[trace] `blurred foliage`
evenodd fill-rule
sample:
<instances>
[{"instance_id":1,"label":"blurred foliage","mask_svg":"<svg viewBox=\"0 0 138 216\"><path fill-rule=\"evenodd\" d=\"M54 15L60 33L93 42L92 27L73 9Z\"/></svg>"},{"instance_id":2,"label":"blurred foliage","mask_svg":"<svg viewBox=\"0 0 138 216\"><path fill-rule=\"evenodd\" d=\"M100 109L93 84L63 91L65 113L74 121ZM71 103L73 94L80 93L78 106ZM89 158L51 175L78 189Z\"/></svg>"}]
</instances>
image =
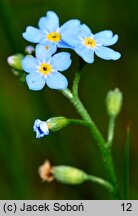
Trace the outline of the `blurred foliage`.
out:
<instances>
[{"instance_id":1,"label":"blurred foliage","mask_svg":"<svg viewBox=\"0 0 138 216\"><path fill-rule=\"evenodd\" d=\"M120 185L122 189L123 179L122 175L123 163L123 157L126 128L128 124L131 125L131 132L130 173L130 194L129 199L138 199L138 144L137 146L138 135L137 131L138 125L138 114L137 110L138 102L137 96L138 88L138 75L137 71L138 65L138 46L137 40L138 36L137 23L138 18L137 13L138 1L134 0L130 1L118 0L114 1L104 0L68 0L64 1L48 0L30 0L26 1L8 0L0 0L0 39L1 43L0 60L0 119L1 123L0 128L0 160L1 164L0 187L0 199L108 199L110 198L106 191L98 186L90 183L85 183L79 186L75 186L63 185L57 182L47 183L42 183L38 175L38 167L42 164L45 159L49 159L53 165L66 165L78 167L93 175L105 176L101 159L99 152L96 147L94 140L92 140L87 130L81 126L70 126L52 135L42 139L36 140L32 127L34 120L38 118L45 120L51 117L61 115L73 118L78 116L76 112L69 102L57 91L51 90L45 87L42 91L35 92L31 91L25 86L20 84L17 79L12 73L6 61L7 57L15 53L24 52L24 49L29 43L22 38L22 33L28 25L36 26L40 17L45 15L46 11L53 10L59 15L61 24L70 19L77 18L88 25L94 33L106 29L110 29L119 35L119 42L113 47L122 53L122 57L119 61L113 62L106 61L96 58L94 64L86 66L81 79L80 88L80 92L81 98L85 105L103 133L106 137L108 119L105 107L105 97L108 90L118 87L123 93L124 98L123 109L117 120L113 150L113 154ZM71 84L76 68L77 56L73 53L72 56L74 62L70 69L65 73Z\"/></svg>"}]
</instances>

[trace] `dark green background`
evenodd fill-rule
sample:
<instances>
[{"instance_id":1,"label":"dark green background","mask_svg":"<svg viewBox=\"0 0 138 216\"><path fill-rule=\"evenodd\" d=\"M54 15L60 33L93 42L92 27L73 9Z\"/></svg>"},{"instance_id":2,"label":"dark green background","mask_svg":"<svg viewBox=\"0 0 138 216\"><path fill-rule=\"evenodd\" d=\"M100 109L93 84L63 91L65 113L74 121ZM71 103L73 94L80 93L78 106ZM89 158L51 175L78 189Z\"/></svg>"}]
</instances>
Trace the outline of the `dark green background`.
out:
<instances>
[{"instance_id":1,"label":"dark green background","mask_svg":"<svg viewBox=\"0 0 138 216\"><path fill-rule=\"evenodd\" d=\"M53 116L59 116L64 115L72 118L79 117L74 109L68 101L57 91L51 90L46 87L41 91L34 92L29 90L26 86L20 84L17 79L12 73L6 61L7 57L15 53L24 51L24 47L29 43L22 38L22 33L28 25L36 26L40 17L45 15L46 11L53 10L59 15L61 24L70 19L77 18L88 25L94 33L106 29L110 29L119 35L119 41L113 48L121 52L122 58L116 62L103 60L96 57L94 64L86 66L81 79L80 88L80 94L82 100L105 137L106 135L108 119L105 107L105 98L107 91L118 86L124 95L123 108L120 115L117 120L113 153L117 173L120 185L121 192L122 189L123 155L126 130L128 123L131 127L130 188L130 194L129 199L138 199L138 145L137 141L138 137L138 113L137 109L138 103L137 95L138 89L138 35L137 24L138 18L137 14L138 4L136 0L127 1L123 0L110 1L108 0L99 0L95 1L91 0L29 0L25 1L11 0L0 0L0 86L0 187L0 199L108 199L110 198L106 191L99 186L89 183L85 183L79 186L64 185L57 182L47 183L42 183L37 173L38 167L42 164L45 159L49 159L53 165L71 165L83 169L89 173L105 177L103 166L99 152L87 129L80 126L71 126L63 130L45 138L36 140L32 128L33 123L36 118L45 120ZM69 70L65 73L69 80L70 86L72 82L76 67L77 57L73 54L74 63Z\"/></svg>"}]
</instances>

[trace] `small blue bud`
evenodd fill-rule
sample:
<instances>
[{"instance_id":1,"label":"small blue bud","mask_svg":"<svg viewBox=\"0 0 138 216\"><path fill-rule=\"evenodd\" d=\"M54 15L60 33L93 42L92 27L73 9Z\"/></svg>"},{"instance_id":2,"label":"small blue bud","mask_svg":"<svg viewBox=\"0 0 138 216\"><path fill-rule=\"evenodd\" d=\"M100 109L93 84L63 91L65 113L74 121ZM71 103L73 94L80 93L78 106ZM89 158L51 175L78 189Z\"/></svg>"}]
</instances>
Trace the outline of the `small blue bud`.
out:
<instances>
[{"instance_id":1,"label":"small blue bud","mask_svg":"<svg viewBox=\"0 0 138 216\"><path fill-rule=\"evenodd\" d=\"M46 122L44 121L42 121L38 119L36 120L35 120L33 128L36 133L36 138L39 138L49 134L49 130Z\"/></svg>"},{"instance_id":2,"label":"small blue bud","mask_svg":"<svg viewBox=\"0 0 138 216\"><path fill-rule=\"evenodd\" d=\"M31 55L35 50L33 46L26 46L25 48L25 52L30 55Z\"/></svg>"}]
</instances>

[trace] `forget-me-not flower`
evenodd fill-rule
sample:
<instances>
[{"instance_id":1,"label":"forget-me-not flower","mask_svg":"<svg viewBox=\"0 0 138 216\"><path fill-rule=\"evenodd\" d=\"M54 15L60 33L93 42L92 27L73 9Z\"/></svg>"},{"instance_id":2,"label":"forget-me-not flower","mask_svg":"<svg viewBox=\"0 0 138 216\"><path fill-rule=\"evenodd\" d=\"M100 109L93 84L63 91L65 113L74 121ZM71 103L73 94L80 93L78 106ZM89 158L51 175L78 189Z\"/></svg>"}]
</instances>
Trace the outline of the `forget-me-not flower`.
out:
<instances>
[{"instance_id":1,"label":"forget-me-not flower","mask_svg":"<svg viewBox=\"0 0 138 216\"><path fill-rule=\"evenodd\" d=\"M36 138L40 138L46 136L44 135L49 135L49 129L47 123L44 121L42 121L38 119L36 119L34 123L33 130L34 128L34 132L36 132Z\"/></svg>"},{"instance_id":2,"label":"forget-me-not flower","mask_svg":"<svg viewBox=\"0 0 138 216\"><path fill-rule=\"evenodd\" d=\"M103 59L110 60L116 60L120 58L121 57L120 53L115 51L110 48L106 47L116 43L118 39L118 35L114 35L113 37L113 32L109 30L105 30L95 34L93 34L89 28L89 27L84 24L83 24L77 27L79 31L71 32L64 32L63 36L64 41L73 47L74 51L88 63L93 63L94 61L94 53L99 57Z\"/></svg>"},{"instance_id":3,"label":"forget-me-not flower","mask_svg":"<svg viewBox=\"0 0 138 216\"><path fill-rule=\"evenodd\" d=\"M34 90L40 90L47 84L48 87L52 89L66 89L68 84L66 77L62 75L59 71L64 71L68 69L71 64L70 54L66 52L61 52L56 54L52 56L53 52L51 51L47 51L45 46L37 44L36 49L36 58L31 55L26 55L22 61L22 66L25 72L30 73L30 74L26 76L26 81L29 88L29 89Z\"/></svg>"},{"instance_id":4,"label":"forget-me-not flower","mask_svg":"<svg viewBox=\"0 0 138 216\"><path fill-rule=\"evenodd\" d=\"M65 23L60 27L59 26L59 19L56 13L52 11L48 11L45 17L41 17L38 23L39 29L31 26L28 26L23 34L24 39L25 39L30 42L44 44L47 48L48 50L50 46L52 50L56 51L57 47L62 48L71 48L71 46L65 43L62 38L62 34L67 31L73 32L72 31L77 28L80 24L80 21L76 19L70 20Z\"/></svg>"}]
</instances>

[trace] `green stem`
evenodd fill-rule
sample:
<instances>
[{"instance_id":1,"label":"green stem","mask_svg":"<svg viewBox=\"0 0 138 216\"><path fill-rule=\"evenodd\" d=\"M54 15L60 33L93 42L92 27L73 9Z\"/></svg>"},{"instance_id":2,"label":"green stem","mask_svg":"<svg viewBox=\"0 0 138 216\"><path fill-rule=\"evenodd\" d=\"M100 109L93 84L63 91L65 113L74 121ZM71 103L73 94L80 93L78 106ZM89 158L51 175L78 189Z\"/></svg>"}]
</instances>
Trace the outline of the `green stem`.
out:
<instances>
[{"instance_id":1,"label":"green stem","mask_svg":"<svg viewBox=\"0 0 138 216\"><path fill-rule=\"evenodd\" d=\"M90 116L82 103L79 99L80 98L74 97L74 96L70 90L68 89L64 90L61 90L62 94L67 98L68 98L70 102L71 102L78 112L82 118L88 122L91 122L92 121Z\"/></svg>"},{"instance_id":2,"label":"green stem","mask_svg":"<svg viewBox=\"0 0 138 216\"><path fill-rule=\"evenodd\" d=\"M103 179L96 176L90 175L88 175L87 178L88 182L89 180L102 186L109 190L109 192L113 192L114 190L114 188L112 184L109 184L111 183Z\"/></svg>"},{"instance_id":3,"label":"green stem","mask_svg":"<svg viewBox=\"0 0 138 216\"><path fill-rule=\"evenodd\" d=\"M82 103L79 99L80 98L74 98L73 94L72 93L69 89L65 89L67 90L62 91L63 95L67 97L76 109L82 118L90 124L90 131L96 141L101 153L102 153L102 157L104 162L105 168L107 172L108 177L112 184L116 187L116 178L113 163L111 153L109 148L107 148L106 143L106 142L103 137L99 130L93 121Z\"/></svg>"},{"instance_id":4,"label":"green stem","mask_svg":"<svg viewBox=\"0 0 138 216\"><path fill-rule=\"evenodd\" d=\"M112 146L112 144L114 136L115 122L115 117L113 116L114 117L110 117L109 121L108 132L107 143L107 145L110 149Z\"/></svg>"},{"instance_id":5,"label":"green stem","mask_svg":"<svg viewBox=\"0 0 138 216\"><path fill-rule=\"evenodd\" d=\"M78 98L78 86L80 79L80 72L76 72L75 77L73 83L72 90L72 94L73 92L74 97Z\"/></svg>"},{"instance_id":6,"label":"green stem","mask_svg":"<svg viewBox=\"0 0 138 216\"><path fill-rule=\"evenodd\" d=\"M102 154L102 156L104 163L105 168L109 179L112 184L114 185L115 189L113 194L113 198L117 199L117 188L116 177L114 168L111 154L110 150L107 146L107 144L99 130L92 119L84 106L80 100L78 96L78 86L80 78L80 72L77 72L73 83L73 89L72 87L73 94L69 89L63 90L61 91L64 96L68 98L82 118L90 124L90 131L97 143L99 149Z\"/></svg>"},{"instance_id":7,"label":"green stem","mask_svg":"<svg viewBox=\"0 0 138 216\"><path fill-rule=\"evenodd\" d=\"M67 119L69 120L69 124L75 124L79 125L77 124L82 125L88 127L90 127L90 125L87 121L83 120L75 119Z\"/></svg>"},{"instance_id":8,"label":"green stem","mask_svg":"<svg viewBox=\"0 0 138 216\"><path fill-rule=\"evenodd\" d=\"M82 103L79 98L78 93L78 87L80 79L81 74L80 72L84 65L84 63L80 61L80 71L76 72L72 88L72 92L68 89L62 91L62 94L66 97L68 98L82 118L84 120L89 124L90 131L96 141L98 147L102 155L102 157L107 174L109 180L114 187L114 190L112 194L114 199L117 199L118 197L116 176L115 173L113 162L110 149L107 144L101 133L91 117ZM108 137L109 145L113 144L112 143L114 131L114 119L112 119L109 125L109 132L110 136Z\"/></svg>"}]
</instances>

